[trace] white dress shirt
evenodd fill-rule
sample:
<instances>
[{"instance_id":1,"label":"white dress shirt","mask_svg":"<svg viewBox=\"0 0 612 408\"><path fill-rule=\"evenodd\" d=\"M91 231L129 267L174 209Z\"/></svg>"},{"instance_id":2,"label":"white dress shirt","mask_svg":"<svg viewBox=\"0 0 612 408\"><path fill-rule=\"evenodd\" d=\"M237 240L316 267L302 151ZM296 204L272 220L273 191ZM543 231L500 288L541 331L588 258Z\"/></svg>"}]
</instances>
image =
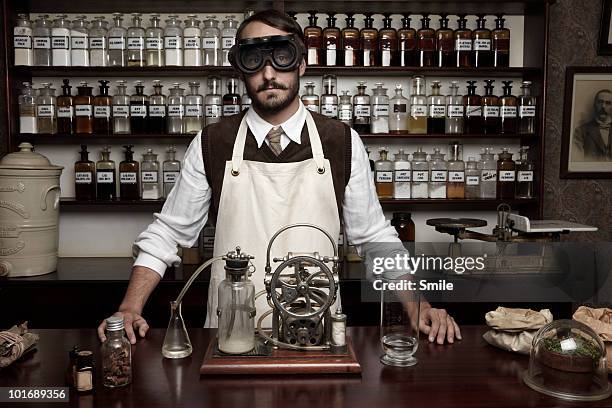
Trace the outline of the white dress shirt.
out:
<instances>
[{"instance_id":1,"label":"white dress shirt","mask_svg":"<svg viewBox=\"0 0 612 408\"><path fill-rule=\"evenodd\" d=\"M207 220L212 193L211 188L206 178L201 147L201 134L197 134L190 144L183 159L183 167L175 185L165 203L161 212L154 214L155 220L139 235L134 244L134 253L138 255L134 264L152 269L163 276L167 267L180 264L180 259L177 255L177 245L190 248L197 240L200 232ZM358 246L370 242L399 242L396 231L385 218L376 192L366 150L357 132L351 128L352 155L351 160L351 173L345 192L342 207L346 236L349 243ZM291 141L301 144L301 135L306 117L306 109L301 102L297 112L280 125L284 132L281 137L281 146L284 150ZM274 126L263 119L253 109L249 109L246 115L246 121L259 146L265 141L268 133Z\"/></svg>"}]
</instances>

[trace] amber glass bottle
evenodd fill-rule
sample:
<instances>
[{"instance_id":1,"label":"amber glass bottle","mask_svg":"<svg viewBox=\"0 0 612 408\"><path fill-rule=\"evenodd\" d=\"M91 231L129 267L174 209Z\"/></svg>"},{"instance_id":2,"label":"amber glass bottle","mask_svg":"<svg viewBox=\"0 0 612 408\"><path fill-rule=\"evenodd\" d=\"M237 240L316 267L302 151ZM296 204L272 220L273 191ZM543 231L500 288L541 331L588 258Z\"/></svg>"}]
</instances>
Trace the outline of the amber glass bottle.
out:
<instances>
[{"instance_id":1,"label":"amber glass bottle","mask_svg":"<svg viewBox=\"0 0 612 408\"><path fill-rule=\"evenodd\" d=\"M94 98L94 124L93 122L94 132L98 135L110 135L112 132L111 118L112 102L112 97L110 97L108 93L109 89L108 85L109 81L105 80L99 80L100 86L99 88L100 94Z\"/></svg>"},{"instance_id":2,"label":"amber glass bottle","mask_svg":"<svg viewBox=\"0 0 612 408\"><path fill-rule=\"evenodd\" d=\"M119 188L120 192L120 200L137 200L140 198L139 177L139 163L133 159L133 150L132 152L133 145L127 145L124 152L125 156L125 160L119 163L119 180L120 184Z\"/></svg>"},{"instance_id":3,"label":"amber glass bottle","mask_svg":"<svg viewBox=\"0 0 612 408\"><path fill-rule=\"evenodd\" d=\"M497 189L497 199L511 199L515 198L515 163L512 159L512 154L508 152L508 148L503 148L501 153L498 155L497 170L498 174Z\"/></svg>"},{"instance_id":4,"label":"amber glass bottle","mask_svg":"<svg viewBox=\"0 0 612 408\"><path fill-rule=\"evenodd\" d=\"M465 133L470 134L482 134L483 130L482 111L482 105L481 96L476 93L476 81L467 81L468 84L467 89L468 90L467 94L463 97L465 109Z\"/></svg>"},{"instance_id":5,"label":"amber glass bottle","mask_svg":"<svg viewBox=\"0 0 612 408\"><path fill-rule=\"evenodd\" d=\"M392 20L389 13L385 13L383 20L383 28L379 31L380 45L380 57L378 65L383 66L398 66L398 40L397 31L392 26Z\"/></svg>"},{"instance_id":6,"label":"amber glass bottle","mask_svg":"<svg viewBox=\"0 0 612 408\"><path fill-rule=\"evenodd\" d=\"M321 58L323 31L321 27L317 26L317 20L316 11L314 10L309 11L310 16L308 17L309 25L304 30L304 35L307 51L306 59L307 65L313 66L317 66L321 65L322 58Z\"/></svg>"},{"instance_id":7,"label":"amber glass bottle","mask_svg":"<svg viewBox=\"0 0 612 408\"><path fill-rule=\"evenodd\" d=\"M491 31L485 27L486 20L483 15L478 15L477 24L477 29L473 31L472 35L473 43L473 66L477 68L488 67L493 67L493 61L491 47Z\"/></svg>"},{"instance_id":8,"label":"amber glass bottle","mask_svg":"<svg viewBox=\"0 0 612 408\"><path fill-rule=\"evenodd\" d=\"M503 85L503 95L500 99L500 109L501 131L502 134L513 134L517 133L517 115L518 107L517 98L512 95L512 85L513 81L502 81Z\"/></svg>"},{"instance_id":9,"label":"amber glass bottle","mask_svg":"<svg viewBox=\"0 0 612 408\"><path fill-rule=\"evenodd\" d=\"M328 13L327 21L328 25L323 31L323 45L324 47L323 58L325 66L335 66L339 65L340 60L339 56L341 47L341 36L340 29L335 26L336 20L335 13Z\"/></svg>"},{"instance_id":10,"label":"amber glass bottle","mask_svg":"<svg viewBox=\"0 0 612 408\"><path fill-rule=\"evenodd\" d=\"M71 95L71 87L68 79L64 79L62 87L62 95L57 97L57 126L59 134L70 134L74 133L74 113L73 98Z\"/></svg>"},{"instance_id":11,"label":"amber glass bottle","mask_svg":"<svg viewBox=\"0 0 612 408\"><path fill-rule=\"evenodd\" d=\"M417 32L419 60L419 66L424 67L435 67L435 30L429 27L430 19L427 14L424 14L421 20L422 26Z\"/></svg>"},{"instance_id":12,"label":"amber glass bottle","mask_svg":"<svg viewBox=\"0 0 612 408\"><path fill-rule=\"evenodd\" d=\"M360 40L361 56L360 61L362 66L375 66L378 60L379 46L379 33L373 26L373 22L372 13L365 13L366 18L364 20L364 28L360 32Z\"/></svg>"},{"instance_id":13,"label":"amber glass bottle","mask_svg":"<svg viewBox=\"0 0 612 408\"><path fill-rule=\"evenodd\" d=\"M483 125L484 133L489 135L494 134L500 134L500 129L499 98L493 94L494 86L493 87L494 80L485 80L485 94L482 98L482 110L484 127Z\"/></svg>"},{"instance_id":14,"label":"amber glass bottle","mask_svg":"<svg viewBox=\"0 0 612 408\"><path fill-rule=\"evenodd\" d=\"M456 67L472 67L472 31L466 28L467 21L464 14L459 14L458 27L454 33L456 59L455 57Z\"/></svg>"},{"instance_id":15,"label":"amber glass bottle","mask_svg":"<svg viewBox=\"0 0 612 408\"><path fill-rule=\"evenodd\" d=\"M359 30L354 27L355 20L352 13L347 13L346 23L346 27L342 29L341 33L342 41L341 65L346 66L356 66L358 65L360 50L360 35Z\"/></svg>"},{"instance_id":16,"label":"amber glass bottle","mask_svg":"<svg viewBox=\"0 0 612 408\"><path fill-rule=\"evenodd\" d=\"M96 167L94 162L88 159L87 145L81 145L80 160L76 162L74 167L75 175L75 196L76 200L95 200L96 196Z\"/></svg>"},{"instance_id":17,"label":"amber glass bottle","mask_svg":"<svg viewBox=\"0 0 612 408\"><path fill-rule=\"evenodd\" d=\"M495 67L509 67L510 51L510 30L504 27L505 20L502 15L497 15L496 21L496 28L491 32L492 44L491 42L493 65Z\"/></svg>"},{"instance_id":18,"label":"amber glass bottle","mask_svg":"<svg viewBox=\"0 0 612 408\"><path fill-rule=\"evenodd\" d=\"M416 30L410 27L411 19L409 14L403 14L402 23L402 28L398 30L399 62L399 66L404 67L410 67L417 66L417 47Z\"/></svg>"},{"instance_id":19,"label":"amber glass bottle","mask_svg":"<svg viewBox=\"0 0 612 408\"><path fill-rule=\"evenodd\" d=\"M436 67L454 67L454 31L448 28L448 23L449 21L446 14L442 14L440 20L440 27L436 32Z\"/></svg>"},{"instance_id":20,"label":"amber glass bottle","mask_svg":"<svg viewBox=\"0 0 612 408\"><path fill-rule=\"evenodd\" d=\"M92 87L89 87L86 82L81 82L77 88L78 94L73 99L75 107L75 129L77 134L93 134L93 104Z\"/></svg>"}]
</instances>

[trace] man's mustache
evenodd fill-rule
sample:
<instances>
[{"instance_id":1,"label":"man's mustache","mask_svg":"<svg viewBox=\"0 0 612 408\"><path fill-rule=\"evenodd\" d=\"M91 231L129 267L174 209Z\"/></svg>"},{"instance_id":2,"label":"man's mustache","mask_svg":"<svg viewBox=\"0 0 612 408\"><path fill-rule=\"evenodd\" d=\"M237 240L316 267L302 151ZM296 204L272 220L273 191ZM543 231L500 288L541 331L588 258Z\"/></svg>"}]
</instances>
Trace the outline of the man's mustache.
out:
<instances>
[{"instance_id":1,"label":"man's mustache","mask_svg":"<svg viewBox=\"0 0 612 408\"><path fill-rule=\"evenodd\" d=\"M285 90L288 88L287 87L275 81L267 81L261 85L257 88L257 92L261 92L271 88L272 89L276 89Z\"/></svg>"}]
</instances>

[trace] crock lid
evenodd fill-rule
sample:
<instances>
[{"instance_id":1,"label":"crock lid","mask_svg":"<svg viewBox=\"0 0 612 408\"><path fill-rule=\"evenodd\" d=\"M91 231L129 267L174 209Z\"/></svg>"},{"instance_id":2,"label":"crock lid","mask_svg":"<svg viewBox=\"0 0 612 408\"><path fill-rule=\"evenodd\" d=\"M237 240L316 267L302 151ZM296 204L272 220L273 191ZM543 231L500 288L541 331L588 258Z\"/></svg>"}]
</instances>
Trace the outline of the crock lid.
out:
<instances>
[{"instance_id":1,"label":"crock lid","mask_svg":"<svg viewBox=\"0 0 612 408\"><path fill-rule=\"evenodd\" d=\"M24 142L19 145L19 151L4 156L0 161L0 169L14 169L37 170L60 170L64 167L54 165L44 156L33 151L33 145L27 142Z\"/></svg>"}]
</instances>

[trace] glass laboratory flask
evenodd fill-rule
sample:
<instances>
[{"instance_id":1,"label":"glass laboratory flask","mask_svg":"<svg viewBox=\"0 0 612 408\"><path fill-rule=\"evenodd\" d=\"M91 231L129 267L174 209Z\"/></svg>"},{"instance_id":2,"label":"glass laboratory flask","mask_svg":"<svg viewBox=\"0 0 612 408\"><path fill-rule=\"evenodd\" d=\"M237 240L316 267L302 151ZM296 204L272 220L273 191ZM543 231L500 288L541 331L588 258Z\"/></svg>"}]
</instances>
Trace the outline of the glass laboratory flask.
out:
<instances>
[{"instance_id":1,"label":"glass laboratory flask","mask_svg":"<svg viewBox=\"0 0 612 408\"><path fill-rule=\"evenodd\" d=\"M183 358L191 355L193 348L187 332L181 312L181 302L171 301L170 303L171 311L171 315L165 336L162 351L163 357L174 359Z\"/></svg>"}]
</instances>

